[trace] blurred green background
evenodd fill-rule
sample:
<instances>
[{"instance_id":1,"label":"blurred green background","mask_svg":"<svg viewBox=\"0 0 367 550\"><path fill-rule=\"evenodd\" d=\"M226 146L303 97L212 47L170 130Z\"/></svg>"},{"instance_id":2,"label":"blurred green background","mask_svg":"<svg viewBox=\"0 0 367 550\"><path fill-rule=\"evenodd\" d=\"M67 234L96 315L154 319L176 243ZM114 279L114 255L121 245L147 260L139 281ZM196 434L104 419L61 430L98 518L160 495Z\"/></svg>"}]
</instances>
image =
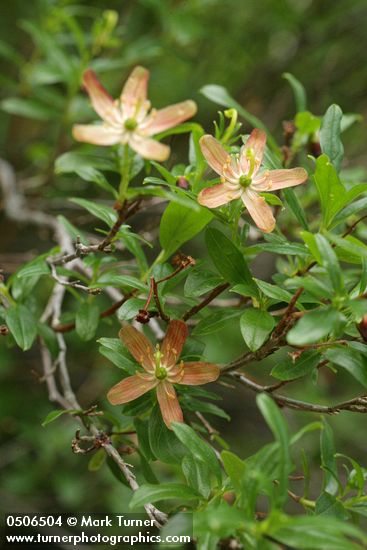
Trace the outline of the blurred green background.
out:
<instances>
[{"instance_id":1,"label":"blurred green background","mask_svg":"<svg viewBox=\"0 0 367 550\"><path fill-rule=\"evenodd\" d=\"M78 46L78 33L70 22L73 15L88 38L99 25L107 25L116 15L103 12L111 9L118 14L118 23L99 54L97 50L92 64L111 93L116 97L129 70L138 62L151 69L150 98L156 107L191 97L199 103L198 119L209 132L218 109L198 92L207 83L223 84L245 108L262 119L281 141L283 120L291 119L295 111L292 93L281 73L290 71L304 84L308 95L308 109L320 116L332 102L338 103L344 111L365 114L367 107L365 88L367 79L367 4L365 0L243 0L124 0L68 1L34 0L30 2L14 0L2 3L0 30L1 97L34 98L36 102L30 118L12 114L18 108L5 100L0 117L0 156L12 162L31 206L70 216L75 225L85 223L82 215L67 205L64 198L74 186L82 195L88 187L85 182L53 177L54 157L74 146L70 133L71 124L82 117L87 120L91 113L85 100L74 98L79 86L78 65L75 61L92 42ZM87 470L89 457L71 454L70 443L76 429L71 419L64 418L45 428L39 426L47 413L56 407L48 402L44 386L38 382L34 372L40 372L40 358L36 346L26 354L8 348L6 338L0 340L0 425L1 433L0 472L2 476L0 506L3 510L117 512L126 509L128 490L116 481L106 467L95 473ZM82 344L74 334L67 337L71 375L80 400L86 406L97 402L106 408L105 392L118 378L118 373L97 351L97 346ZM221 389L224 398L223 407L234 417L230 423L213 421L224 430L226 439L240 455L245 457L271 438L254 403L254 395L242 389ZM8 222L0 210L0 266L8 276L37 253L52 247L49 233L31 227ZM337 380L331 375L321 375L318 386L294 383L290 392L296 397L323 402L351 397L358 391L350 377L339 375ZM345 413L330 420L335 429L338 451L361 459L365 453L363 417ZM345 132L346 157L362 166L367 167L365 125L361 122ZM210 340L212 353L219 361L234 357L239 351L239 337L230 327ZM312 419L308 414L285 411L291 427L295 428ZM318 436L314 433L305 441L311 456L318 460ZM98 336L115 336L117 322L101 324ZM274 265L265 257L260 263L261 277L270 276ZM161 467L160 478L171 475L169 467ZM35 292L41 296L46 290L39 285ZM315 484L320 478L320 472L315 468ZM185 138L179 138L183 148L187 148ZM76 79L68 79L75 68ZM251 129L244 123L245 133ZM134 456L128 462L136 463Z\"/></svg>"}]
</instances>

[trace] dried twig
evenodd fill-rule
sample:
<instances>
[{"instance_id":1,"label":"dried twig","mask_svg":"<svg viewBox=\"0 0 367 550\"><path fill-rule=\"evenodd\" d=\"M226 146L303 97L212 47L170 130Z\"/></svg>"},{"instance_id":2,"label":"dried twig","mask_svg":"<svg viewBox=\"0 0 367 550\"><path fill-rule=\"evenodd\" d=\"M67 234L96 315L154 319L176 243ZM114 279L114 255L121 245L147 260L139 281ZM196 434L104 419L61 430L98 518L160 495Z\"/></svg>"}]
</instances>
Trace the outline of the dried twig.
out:
<instances>
[{"instance_id":1,"label":"dried twig","mask_svg":"<svg viewBox=\"0 0 367 550\"><path fill-rule=\"evenodd\" d=\"M68 253L53 265L62 265L73 260L77 262L83 253L80 245L77 253L71 251L72 247L71 239L61 224L51 216L42 212L30 210L26 207L24 197L17 191L15 174L10 164L0 159L0 184L3 191L5 211L10 219L19 221L19 212L23 212L21 221L33 223L39 226L45 226L54 230L55 238L61 249ZM41 354L44 379L47 386L50 401L58 403L62 408L82 410L72 388L66 361L66 346L63 336L60 332L58 336L59 352L56 362L58 366L58 371L62 392L58 388L54 366L50 353L44 342L41 340ZM79 420L99 444L118 466L133 491L136 491L139 487L133 474L111 442L97 427L92 419L88 417L88 421L81 413ZM42 323L51 318L51 326L58 326L61 313L62 304L65 293L65 284L56 284L41 317ZM145 509L150 518L155 521L158 526L162 526L167 520L167 516L152 504L146 504ZM82 264L81 269L85 269Z\"/></svg>"}]
</instances>

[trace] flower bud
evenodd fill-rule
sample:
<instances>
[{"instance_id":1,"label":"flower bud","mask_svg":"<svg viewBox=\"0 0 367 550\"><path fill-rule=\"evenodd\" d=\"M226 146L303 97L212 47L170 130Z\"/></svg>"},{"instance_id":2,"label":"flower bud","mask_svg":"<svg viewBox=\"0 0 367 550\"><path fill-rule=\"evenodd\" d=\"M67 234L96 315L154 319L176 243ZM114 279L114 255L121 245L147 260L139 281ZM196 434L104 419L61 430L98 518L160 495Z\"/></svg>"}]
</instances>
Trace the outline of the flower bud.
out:
<instances>
[{"instance_id":1,"label":"flower bud","mask_svg":"<svg viewBox=\"0 0 367 550\"><path fill-rule=\"evenodd\" d=\"M176 184L176 186L182 189L187 190L190 188L188 180L183 176L179 176L177 179Z\"/></svg>"}]
</instances>

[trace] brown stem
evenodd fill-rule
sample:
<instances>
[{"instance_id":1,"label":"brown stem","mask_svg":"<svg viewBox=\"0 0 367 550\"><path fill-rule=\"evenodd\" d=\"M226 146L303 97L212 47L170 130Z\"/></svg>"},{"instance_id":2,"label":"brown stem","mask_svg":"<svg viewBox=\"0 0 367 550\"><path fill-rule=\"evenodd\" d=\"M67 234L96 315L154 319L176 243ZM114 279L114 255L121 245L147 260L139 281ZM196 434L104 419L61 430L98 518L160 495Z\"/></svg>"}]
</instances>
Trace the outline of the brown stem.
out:
<instances>
[{"instance_id":1,"label":"brown stem","mask_svg":"<svg viewBox=\"0 0 367 550\"><path fill-rule=\"evenodd\" d=\"M113 304L108 308L100 313L100 318L104 318L112 315L135 293L131 292L118 301ZM69 332L75 328L75 321L67 323L57 325L52 327L55 332L62 333Z\"/></svg>"},{"instance_id":2,"label":"brown stem","mask_svg":"<svg viewBox=\"0 0 367 550\"><path fill-rule=\"evenodd\" d=\"M180 264L175 271L168 275L158 280L153 277L150 278L150 287L147 299L143 307L139 312L136 318L137 321L144 324L150 320L151 315L148 311L149 306L151 302L152 297L154 297L155 303L158 310L159 315L163 321L169 322L170 320L169 316L165 314L159 298L158 289L158 285L173 278L184 269L190 266L195 265L195 260L190 256L183 256L179 259Z\"/></svg>"},{"instance_id":3,"label":"brown stem","mask_svg":"<svg viewBox=\"0 0 367 550\"><path fill-rule=\"evenodd\" d=\"M167 316L163 310L159 297L158 290L158 284L162 281L155 281L154 277L151 277L151 287L153 290L154 300L160 316L163 321L169 322L170 319L168 315Z\"/></svg>"},{"instance_id":4,"label":"brown stem","mask_svg":"<svg viewBox=\"0 0 367 550\"><path fill-rule=\"evenodd\" d=\"M183 320L186 321L195 315L213 300L231 285L228 283L223 283L213 289L210 293L204 300L187 311L182 317Z\"/></svg>"},{"instance_id":5,"label":"brown stem","mask_svg":"<svg viewBox=\"0 0 367 550\"><path fill-rule=\"evenodd\" d=\"M260 348L254 352L247 352L237 359L222 368L222 372L226 372L234 370L255 360L260 361L278 349L282 344L285 335L294 323L294 319L293 310L298 299L304 289L301 286L296 292L290 301L286 309L282 318L277 325L270 336Z\"/></svg>"},{"instance_id":6,"label":"brown stem","mask_svg":"<svg viewBox=\"0 0 367 550\"><path fill-rule=\"evenodd\" d=\"M354 412L367 413L367 396L363 395L331 406L325 405L314 404L302 401L274 393L272 393L271 386L263 386L245 376L245 374L238 372L232 372L227 375L239 382L257 393L271 393L272 397L278 405L293 409L306 411L325 414L336 414L343 410L351 411Z\"/></svg>"}]
</instances>

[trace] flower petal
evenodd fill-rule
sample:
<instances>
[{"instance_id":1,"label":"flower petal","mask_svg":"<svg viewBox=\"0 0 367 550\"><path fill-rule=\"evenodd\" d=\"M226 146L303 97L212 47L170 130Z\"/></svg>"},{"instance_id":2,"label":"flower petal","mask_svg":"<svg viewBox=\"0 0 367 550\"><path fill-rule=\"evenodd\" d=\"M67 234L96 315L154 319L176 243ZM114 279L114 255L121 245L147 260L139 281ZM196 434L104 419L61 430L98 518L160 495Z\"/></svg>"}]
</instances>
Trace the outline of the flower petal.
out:
<instances>
[{"instance_id":1,"label":"flower petal","mask_svg":"<svg viewBox=\"0 0 367 550\"><path fill-rule=\"evenodd\" d=\"M74 125L73 128L72 133L75 140L92 144L105 146L117 144L121 141L122 132L115 129L111 127L103 125Z\"/></svg>"},{"instance_id":2,"label":"flower petal","mask_svg":"<svg viewBox=\"0 0 367 550\"><path fill-rule=\"evenodd\" d=\"M119 332L119 336L122 341L136 361L143 366L144 369L148 372L154 372L155 365L154 358L154 347L148 338L131 325L125 325Z\"/></svg>"},{"instance_id":3,"label":"flower petal","mask_svg":"<svg viewBox=\"0 0 367 550\"><path fill-rule=\"evenodd\" d=\"M275 220L273 216L272 211L270 207L266 202L264 198L260 196L255 192L248 188L241 196L242 200L246 207L250 215L260 230L267 233L273 231L275 224Z\"/></svg>"},{"instance_id":4,"label":"flower petal","mask_svg":"<svg viewBox=\"0 0 367 550\"><path fill-rule=\"evenodd\" d=\"M225 204L229 202L235 198L238 198L238 194L237 194L230 190L228 188L225 184L220 184L207 188L203 189L198 195L197 199L200 204L209 208L215 208Z\"/></svg>"},{"instance_id":5,"label":"flower petal","mask_svg":"<svg viewBox=\"0 0 367 550\"><path fill-rule=\"evenodd\" d=\"M284 188L296 186L303 183L307 180L308 176L307 172L303 168L297 167L299 168L273 170L265 172L261 178L259 176L259 182L257 185L256 178L253 182L253 187L258 191L275 191Z\"/></svg>"},{"instance_id":6,"label":"flower petal","mask_svg":"<svg viewBox=\"0 0 367 550\"><path fill-rule=\"evenodd\" d=\"M136 399L147 392L152 389L157 385L158 381L152 377L146 378L148 375L141 374L127 377L111 388L107 395L109 402L114 405L118 405L132 401Z\"/></svg>"},{"instance_id":7,"label":"flower petal","mask_svg":"<svg viewBox=\"0 0 367 550\"><path fill-rule=\"evenodd\" d=\"M121 101L129 103L142 104L146 101L147 97L147 91L149 76L149 71L141 66L136 66L133 70L129 76L123 88L121 95Z\"/></svg>"},{"instance_id":8,"label":"flower petal","mask_svg":"<svg viewBox=\"0 0 367 550\"><path fill-rule=\"evenodd\" d=\"M180 384L194 385L199 385L204 384L215 381L219 377L220 371L219 367L215 364L204 362L188 362L184 364L184 373L181 379Z\"/></svg>"},{"instance_id":9,"label":"flower petal","mask_svg":"<svg viewBox=\"0 0 367 550\"><path fill-rule=\"evenodd\" d=\"M129 142L130 147L134 150L140 155L144 158L152 160L161 161L165 161L169 157L170 151L169 146L162 144L155 140L150 138L142 137L136 134L133 134Z\"/></svg>"},{"instance_id":10,"label":"flower petal","mask_svg":"<svg viewBox=\"0 0 367 550\"><path fill-rule=\"evenodd\" d=\"M265 149L266 141L266 134L262 129L255 128L251 133L247 141L241 149L241 153L240 157L241 161L241 165L245 172L249 166L247 158L247 152L251 149L255 159L256 167L253 173L255 174L260 166L262 161Z\"/></svg>"},{"instance_id":11,"label":"flower petal","mask_svg":"<svg viewBox=\"0 0 367 550\"><path fill-rule=\"evenodd\" d=\"M111 123L115 123L119 121L119 114L113 99L102 85L93 71L89 69L84 72L83 77L83 84L89 96L94 109L101 118L107 122Z\"/></svg>"},{"instance_id":12,"label":"flower petal","mask_svg":"<svg viewBox=\"0 0 367 550\"><path fill-rule=\"evenodd\" d=\"M182 349L188 335L188 330L186 324L182 321L178 320L174 320L169 323L167 331L161 347L161 351L163 355L163 359L162 360L163 364L169 368L175 366L182 351Z\"/></svg>"},{"instance_id":13,"label":"flower petal","mask_svg":"<svg viewBox=\"0 0 367 550\"><path fill-rule=\"evenodd\" d=\"M154 111L151 113L144 128L148 135L153 135L175 126L195 115L197 111L196 102L189 100L172 105L160 110Z\"/></svg>"},{"instance_id":14,"label":"flower petal","mask_svg":"<svg viewBox=\"0 0 367 550\"><path fill-rule=\"evenodd\" d=\"M157 397L163 419L167 427L170 428L170 424L173 422L183 422L183 414L174 388L172 384L166 381L163 381L158 384L157 389Z\"/></svg>"},{"instance_id":15,"label":"flower petal","mask_svg":"<svg viewBox=\"0 0 367 550\"><path fill-rule=\"evenodd\" d=\"M225 150L220 143L213 136L209 135L205 135L200 138L199 144L200 143L201 150L205 158L212 169L217 173L221 175L223 171L223 167L226 163L230 162L230 156Z\"/></svg>"}]
</instances>

